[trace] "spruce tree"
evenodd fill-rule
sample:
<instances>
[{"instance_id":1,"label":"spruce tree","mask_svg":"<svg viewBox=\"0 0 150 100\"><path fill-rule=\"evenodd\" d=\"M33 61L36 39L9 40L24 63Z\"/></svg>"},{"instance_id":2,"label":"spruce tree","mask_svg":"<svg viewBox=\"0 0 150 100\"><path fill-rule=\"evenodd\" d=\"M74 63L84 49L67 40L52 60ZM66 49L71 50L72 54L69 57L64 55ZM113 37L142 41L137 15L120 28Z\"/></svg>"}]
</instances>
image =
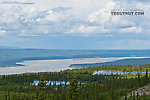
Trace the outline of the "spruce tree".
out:
<instances>
[{"instance_id":1,"label":"spruce tree","mask_svg":"<svg viewBox=\"0 0 150 100\"><path fill-rule=\"evenodd\" d=\"M77 100L78 94L79 96L78 91L78 81L76 76L73 76L73 79L70 83L70 87L68 93L68 100Z\"/></svg>"},{"instance_id":2,"label":"spruce tree","mask_svg":"<svg viewBox=\"0 0 150 100\"><path fill-rule=\"evenodd\" d=\"M43 76L40 77L40 82L38 84L39 89L39 93L36 94L38 95L34 98L37 100L44 100L46 98L45 93L46 85L47 83Z\"/></svg>"}]
</instances>

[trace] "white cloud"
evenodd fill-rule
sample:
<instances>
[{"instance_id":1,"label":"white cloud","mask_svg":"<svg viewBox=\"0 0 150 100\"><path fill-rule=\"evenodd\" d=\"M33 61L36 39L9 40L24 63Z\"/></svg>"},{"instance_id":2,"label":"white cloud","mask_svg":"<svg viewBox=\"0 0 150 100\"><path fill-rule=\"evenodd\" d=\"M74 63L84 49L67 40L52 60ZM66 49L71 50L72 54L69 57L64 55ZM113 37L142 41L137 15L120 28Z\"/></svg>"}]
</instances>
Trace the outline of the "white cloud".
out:
<instances>
[{"instance_id":1,"label":"white cloud","mask_svg":"<svg viewBox=\"0 0 150 100\"><path fill-rule=\"evenodd\" d=\"M5 4L20 4L27 5L31 5L35 3L30 2L24 2L12 1L3 1L0 3Z\"/></svg>"},{"instance_id":2,"label":"white cloud","mask_svg":"<svg viewBox=\"0 0 150 100\"><path fill-rule=\"evenodd\" d=\"M4 30L0 30L0 36L5 34L6 31Z\"/></svg>"},{"instance_id":3,"label":"white cloud","mask_svg":"<svg viewBox=\"0 0 150 100\"><path fill-rule=\"evenodd\" d=\"M28 8L19 6L13 6L8 9L6 9L2 7L0 8L1 10L0 21L1 19L0 26L3 26L3 28L9 31L5 33L11 35L31 36L36 36L44 34L57 34L64 31L66 26L62 26L63 23L60 22L64 20L67 20L65 14L61 13L53 12L51 10L47 10L41 11L37 8L35 8L31 9L28 13ZM68 22L67 24L69 24Z\"/></svg>"},{"instance_id":4,"label":"white cloud","mask_svg":"<svg viewBox=\"0 0 150 100\"><path fill-rule=\"evenodd\" d=\"M65 0L61 0L63 1L57 0L23 0L12 0L8 1L2 0L2 2L0 5L0 20L1 20L0 24L6 32L5 31L3 35L7 34L11 35L24 36L30 36L51 35L67 34L88 35L95 35L109 33L113 33L112 35L120 33L147 33L149 32L150 24L148 23L150 20L149 15L150 17L150 9L149 4L148 4L141 2L137 2L134 0L130 1L126 0L126 2L120 1L110 0L106 0L106 2L103 2L103 0L88 0L90 1L84 0L69 0L71 1ZM135 9L140 9L145 11L145 15L143 16L112 16L111 13L110 13L112 9L130 9L130 8L134 10ZM32 5L29 3L33 3Z\"/></svg>"},{"instance_id":5,"label":"white cloud","mask_svg":"<svg viewBox=\"0 0 150 100\"><path fill-rule=\"evenodd\" d=\"M141 27L137 27L133 26L132 27L122 28L120 30L121 33L138 33L142 32L142 28Z\"/></svg>"},{"instance_id":6,"label":"white cloud","mask_svg":"<svg viewBox=\"0 0 150 100\"><path fill-rule=\"evenodd\" d=\"M132 34L137 33L146 33L148 32L147 29L150 28L150 26L148 22L150 21L150 17L149 19L150 14L148 13L150 9L150 7L147 6L150 4L147 4L139 2L133 1L134 2L128 1L125 2L121 1L112 1L108 3L104 8L99 10L100 11L95 11L95 12L89 15L89 20L91 23L95 23L97 27L97 23L99 26L103 26L105 30L110 31L110 32L115 34L116 33L131 33L132 31ZM140 10L144 10L145 14L144 16L112 16L110 12L114 9L115 10ZM123 27L127 27L128 28L123 28Z\"/></svg>"},{"instance_id":7,"label":"white cloud","mask_svg":"<svg viewBox=\"0 0 150 100\"><path fill-rule=\"evenodd\" d=\"M116 5L115 2L112 1L107 4L106 5L103 9L100 9L100 10L93 13L88 16L90 17L88 17L90 22L98 22L104 24L106 22L108 22L111 16L110 12L114 7Z\"/></svg>"},{"instance_id":8,"label":"white cloud","mask_svg":"<svg viewBox=\"0 0 150 100\"><path fill-rule=\"evenodd\" d=\"M79 25L81 26L76 26L76 27L64 33L67 34L80 35L85 36L89 36L94 35L92 36L99 34L109 33L109 31L103 28L105 27L101 26L93 26L83 25Z\"/></svg>"},{"instance_id":9,"label":"white cloud","mask_svg":"<svg viewBox=\"0 0 150 100\"><path fill-rule=\"evenodd\" d=\"M95 26L87 26L81 25L78 27L74 28L71 30L67 32L64 33L69 34L78 34L79 32L79 34L83 35L87 35L87 36L94 33L91 33L99 28ZM83 34L81 34L81 33L82 33Z\"/></svg>"}]
</instances>

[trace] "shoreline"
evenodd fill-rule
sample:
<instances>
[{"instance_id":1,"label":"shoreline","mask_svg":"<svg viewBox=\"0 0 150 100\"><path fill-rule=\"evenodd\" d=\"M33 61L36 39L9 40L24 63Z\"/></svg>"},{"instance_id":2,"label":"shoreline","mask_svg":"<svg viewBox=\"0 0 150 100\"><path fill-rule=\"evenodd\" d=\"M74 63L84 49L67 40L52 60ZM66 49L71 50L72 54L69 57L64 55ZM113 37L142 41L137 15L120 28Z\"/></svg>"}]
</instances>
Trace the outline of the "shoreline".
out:
<instances>
[{"instance_id":1,"label":"shoreline","mask_svg":"<svg viewBox=\"0 0 150 100\"><path fill-rule=\"evenodd\" d=\"M20 64L24 66L18 66L6 67L0 68L0 75L4 75L19 74L30 73L47 72L57 72L69 69L74 69L76 68L71 68L70 65L73 64L81 64L98 63L111 62L120 60L129 59L137 59L146 58L150 58L150 57L112 57L108 58L82 58L68 59L64 59L42 60L30 60L16 63L16 64Z\"/></svg>"}]
</instances>

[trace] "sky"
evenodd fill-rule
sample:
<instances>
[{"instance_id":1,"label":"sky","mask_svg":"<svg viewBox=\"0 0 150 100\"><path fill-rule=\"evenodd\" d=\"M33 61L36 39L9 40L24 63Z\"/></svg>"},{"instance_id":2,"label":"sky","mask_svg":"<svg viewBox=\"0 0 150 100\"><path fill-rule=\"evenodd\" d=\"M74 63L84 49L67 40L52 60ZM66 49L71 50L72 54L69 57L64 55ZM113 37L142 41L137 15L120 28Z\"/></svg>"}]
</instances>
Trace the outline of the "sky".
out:
<instances>
[{"instance_id":1,"label":"sky","mask_svg":"<svg viewBox=\"0 0 150 100\"><path fill-rule=\"evenodd\" d=\"M150 49L150 1L148 0L1 0L0 3L0 46L13 46L21 48L31 48L52 49ZM121 10L130 11L144 11L144 15L132 16L115 16L111 15L111 11L123 11Z\"/></svg>"}]
</instances>

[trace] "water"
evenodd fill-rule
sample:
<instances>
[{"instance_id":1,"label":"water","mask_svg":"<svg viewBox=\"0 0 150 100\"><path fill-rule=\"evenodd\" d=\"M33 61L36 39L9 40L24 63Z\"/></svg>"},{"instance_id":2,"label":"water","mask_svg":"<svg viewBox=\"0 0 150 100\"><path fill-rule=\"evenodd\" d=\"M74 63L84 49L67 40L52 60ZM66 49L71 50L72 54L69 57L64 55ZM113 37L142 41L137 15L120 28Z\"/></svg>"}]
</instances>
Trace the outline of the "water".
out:
<instances>
[{"instance_id":1,"label":"water","mask_svg":"<svg viewBox=\"0 0 150 100\"><path fill-rule=\"evenodd\" d=\"M139 65L150 64L150 58L138 58L134 57L133 59L132 57L127 59L122 59L115 61L106 62L98 63L84 64L73 64L69 67L82 68L93 67L97 67L105 65L105 66L116 65Z\"/></svg>"},{"instance_id":2,"label":"water","mask_svg":"<svg viewBox=\"0 0 150 100\"><path fill-rule=\"evenodd\" d=\"M95 58L99 57L102 58L119 57L150 57L150 50L56 50L32 49L0 49L0 67L9 67L16 66L16 62L22 62L28 60L43 60L60 59L66 59L83 58Z\"/></svg>"},{"instance_id":3,"label":"water","mask_svg":"<svg viewBox=\"0 0 150 100\"><path fill-rule=\"evenodd\" d=\"M118 75L122 74L120 75L129 74L136 74L141 73L145 73L147 72L139 71L132 72L128 72L114 71L96 71L95 70L94 75L110 75L114 74L112 75L120 74ZM148 73L150 73L149 71Z\"/></svg>"},{"instance_id":4,"label":"water","mask_svg":"<svg viewBox=\"0 0 150 100\"><path fill-rule=\"evenodd\" d=\"M61 85L59 84L66 85L70 85L70 81L49 81L51 80L45 82L47 82L46 86L47 85L51 85L49 84L54 85ZM32 83L30 83L28 84L35 85L39 85L37 84L41 81L38 80L36 80ZM81 82L81 84L88 84L85 82ZM80 84L80 82L77 83Z\"/></svg>"},{"instance_id":5,"label":"water","mask_svg":"<svg viewBox=\"0 0 150 100\"><path fill-rule=\"evenodd\" d=\"M10 49L8 50L0 50L0 75L17 74L28 73L47 72L58 72L63 70L77 68L94 67L98 67L104 65L137 65L150 64L150 58L142 58L145 57L150 57L150 50L54 50L26 49ZM135 59L135 57L138 57L138 59ZM132 58L134 59L129 59L129 57Z\"/></svg>"}]
</instances>

